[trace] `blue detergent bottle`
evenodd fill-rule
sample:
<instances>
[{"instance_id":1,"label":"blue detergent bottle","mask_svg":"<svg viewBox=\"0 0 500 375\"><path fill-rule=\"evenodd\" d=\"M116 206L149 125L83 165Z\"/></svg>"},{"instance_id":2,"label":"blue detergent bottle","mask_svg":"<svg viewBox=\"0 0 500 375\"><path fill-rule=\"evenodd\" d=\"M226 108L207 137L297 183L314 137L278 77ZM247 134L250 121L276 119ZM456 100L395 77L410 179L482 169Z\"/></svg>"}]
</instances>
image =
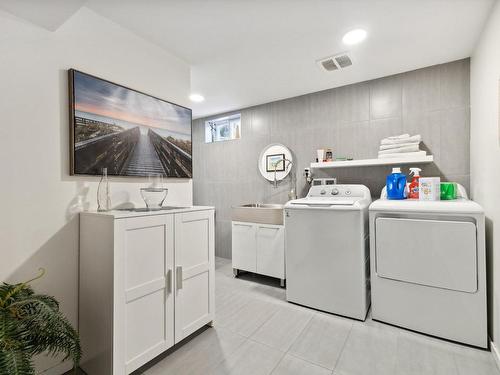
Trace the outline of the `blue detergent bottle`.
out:
<instances>
[{"instance_id":1,"label":"blue detergent bottle","mask_svg":"<svg viewBox=\"0 0 500 375\"><path fill-rule=\"evenodd\" d=\"M387 199L394 200L400 200L406 198L406 181L407 183L406 175L402 174L400 168L393 168L392 173L386 177L386 181Z\"/></svg>"}]
</instances>

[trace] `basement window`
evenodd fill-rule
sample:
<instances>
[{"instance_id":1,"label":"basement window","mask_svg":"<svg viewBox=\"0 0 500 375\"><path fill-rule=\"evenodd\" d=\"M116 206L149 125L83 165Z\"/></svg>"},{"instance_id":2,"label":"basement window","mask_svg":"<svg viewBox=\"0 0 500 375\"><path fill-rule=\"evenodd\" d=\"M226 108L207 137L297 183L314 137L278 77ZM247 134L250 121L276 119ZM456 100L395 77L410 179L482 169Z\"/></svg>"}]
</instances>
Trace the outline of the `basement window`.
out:
<instances>
[{"instance_id":1,"label":"basement window","mask_svg":"<svg viewBox=\"0 0 500 375\"><path fill-rule=\"evenodd\" d=\"M205 121L205 143L211 143L215 142L239 139L241 138L241 113L232 115Z\"/></svg>"}]
</instances>

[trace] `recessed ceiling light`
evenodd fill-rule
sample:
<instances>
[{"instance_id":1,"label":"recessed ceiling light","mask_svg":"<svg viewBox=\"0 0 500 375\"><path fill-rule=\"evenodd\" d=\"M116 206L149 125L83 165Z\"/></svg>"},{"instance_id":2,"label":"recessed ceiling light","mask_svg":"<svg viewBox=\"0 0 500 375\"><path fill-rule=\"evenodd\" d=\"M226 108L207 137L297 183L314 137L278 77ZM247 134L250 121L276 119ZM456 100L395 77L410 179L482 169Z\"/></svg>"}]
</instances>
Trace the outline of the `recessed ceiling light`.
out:
<instances>
[{"instance_id":1,"label":"recessed ceiling light","mask_svg":"<svg viewBox=\"0 0 500 375\"><path fill-rule=\"evenodd\" d=\"M198 94L191 94L189 97L189 99L193 102L203 102L205 99L202 95Z\"/></svg>"},{"instance_id":2,"label":"recessed ceiling light","mask_svg":"<svg viewBox=\"0 0 500 375\"><path fill-rule=\"evenodd\" d=\"M357 44L361 42L366 38L367 34L366 30L362 29L355 29L348 32L343 36L342 40L344 44L348 45L352 45Z\"/></svg>"}]
</instances>

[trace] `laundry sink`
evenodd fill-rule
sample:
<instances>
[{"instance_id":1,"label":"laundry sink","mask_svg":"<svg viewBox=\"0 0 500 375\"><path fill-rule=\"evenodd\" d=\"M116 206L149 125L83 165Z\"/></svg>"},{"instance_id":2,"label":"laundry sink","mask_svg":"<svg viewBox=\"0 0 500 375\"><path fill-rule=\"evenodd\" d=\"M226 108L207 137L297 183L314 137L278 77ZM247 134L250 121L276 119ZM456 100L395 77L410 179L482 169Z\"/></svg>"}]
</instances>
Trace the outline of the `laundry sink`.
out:
<instances>
[{"instance_id":1,"label":"laundry sink","mask_svg":"<svg viewBox=\"0 0 500 375\"><path fill-rule=\"evenodd\" d=\"M274 204L252 203L253 204L248 204L232 207L232 220L236 221L258 223L279 225L283 225L283 205L279 204Z\"/></svg>"}]
</instances>

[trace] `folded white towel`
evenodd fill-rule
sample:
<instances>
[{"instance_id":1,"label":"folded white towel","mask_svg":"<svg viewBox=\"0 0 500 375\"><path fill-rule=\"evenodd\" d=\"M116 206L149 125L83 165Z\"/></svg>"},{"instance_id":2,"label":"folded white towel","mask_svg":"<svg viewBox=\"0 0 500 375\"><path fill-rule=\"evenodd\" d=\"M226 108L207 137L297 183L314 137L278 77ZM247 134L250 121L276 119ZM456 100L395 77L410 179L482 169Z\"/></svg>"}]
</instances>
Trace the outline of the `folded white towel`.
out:
<instances>
[{"instance_id":1,"label":"folded white towel","mask_svg":"<svg viewBox=\"0 0 500 375\"><path fill-rule=\"evenodd\" d=\"M418 152L398 153L390 154L386 154L380 155L377 157L382 159L385 158L397 158L395 157L402 158L414 158L420 156L426 156L426 151L418 151Z\"/></svg>"},{"instance_id":2,"label":"folded white towel","mask_svg":"<svg viewBox=\"0 0 500 375\"><path fill-rule=\"evenodd\" d=\"M420 142L412 142L408 143L394 144L385 145L381 145L380 148L381 151L384 150L396 149L402 147L417 145L418 146Z\"/></svg>"},{"instance_id":3,"label":"folded white towel","mask_svg":"<svg viewBox=\"0 0 500 375\"><path fill-rule=\"evenodd\" d=\"M401 139L410 138L410 134L401 134L403 135L393 136L387 137L387 139L393 140L397 140Z\"/></svg>"},{"instance_id":4,"label":"folded white towel","mask_svg":"<svg viewBox=\"0 0 500 375\"><path fill-rule=\"evenodd\" d=\"M383 145L394 144L399 144L408 143L419 142L421 141L421 137L420 135L416 135L408 138L398 139L394 139L386 138L381 140L381 144Z\"/></svg>"},{"instance_id":5,"label":"folded white towel","mask_svg":"<svg viewBox=\"0 0 500 375\"><path fill-rule=\"evenodd\" d=\"M399 148L394 148L386 150L382 150L377 153L380 155L397 153L416 152L421 150L419 150L419 146L418 144L414 144L414 145L398 147Z\"/></svg>"}]
</instances>

